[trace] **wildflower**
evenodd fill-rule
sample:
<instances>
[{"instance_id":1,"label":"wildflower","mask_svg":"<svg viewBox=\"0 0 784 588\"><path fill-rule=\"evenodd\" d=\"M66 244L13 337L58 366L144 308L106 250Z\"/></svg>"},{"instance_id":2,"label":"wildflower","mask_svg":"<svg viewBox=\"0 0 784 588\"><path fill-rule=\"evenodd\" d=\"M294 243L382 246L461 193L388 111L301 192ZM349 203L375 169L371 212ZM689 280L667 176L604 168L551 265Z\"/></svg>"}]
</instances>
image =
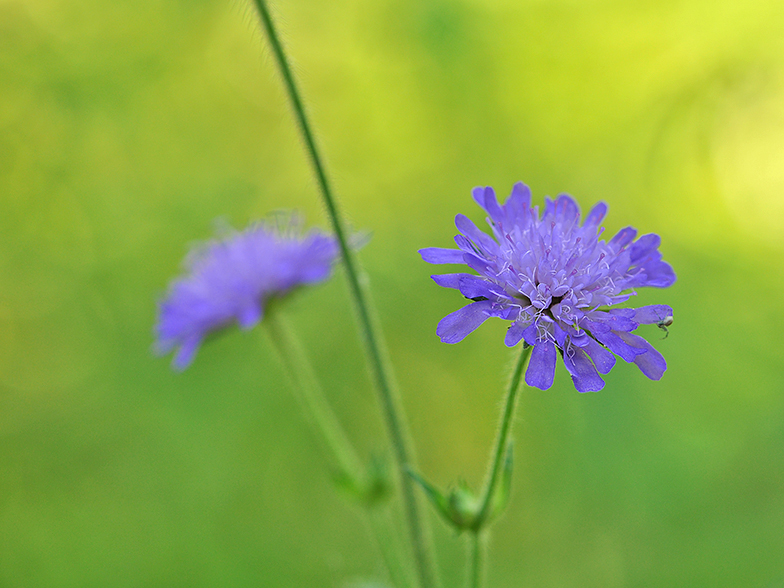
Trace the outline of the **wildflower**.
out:
<instances>
[{"instance_id":1,"label":"wildflower","mask_svg":"<svg viewBox=\"0 0 784 588\"><path fill-rule=\"evenodd\" d=\"M454 237L459 249L429 248L420 250L423 260L436 264L465 264L480 275L460 273L431 276L438 285L459 290L471 303L443 318L438 324L437 334L444 343L458 343L491 316L511 321L504 343L511 348L522 340L533 348L525 379L528 384L545 390L553 384L557 349L579 392L598 391L605 385L599 374L607 374L615 364L614 353L628 362L634 362L648 378L659 380L666 369L665 359L645 339L632 333L641 324L658 323L672 316L672 309L664 304L636 308L609 308L629 300L638 286L667 287L675 282L676 276L659 251L660 237L655 234L644 235L635 241L636 230L631 227L624 228L608 242L598 239L604 230L598 226L607 212L607 204L600 202L594 206L580 225L580 208L570 196L563 194L552 201L547 197L541 219L537 206L532 208L530 188L517 182L504 206L498 205L493 188L474 188L472 197L488 214L493 237L481 231L465 215L457 214L455 223L461 234Z\"/></svg>"},{"instance_id":2,"label":"wildflower","mask_svg":"<svg viewBox=\"0 0 784 588\"><path fill-rule=\"evenodd\" d=\"M173 363L176 369L183 370L191 363L200 344L209 333L223 328L236 321L241 329L250 329L260 321L270 300L281 297L297 287L321 282L330 276L333 263L340 253L336 240L315 230L303 235L297 218L291 218L282 228L279 222L268 221L255 224L240 232L234 231L222 239L209 242L192 251L185 261L187 274L172 283L166 296L159 304L156 348L161 354L177 348Z\"/></svg>"}]
</instances>

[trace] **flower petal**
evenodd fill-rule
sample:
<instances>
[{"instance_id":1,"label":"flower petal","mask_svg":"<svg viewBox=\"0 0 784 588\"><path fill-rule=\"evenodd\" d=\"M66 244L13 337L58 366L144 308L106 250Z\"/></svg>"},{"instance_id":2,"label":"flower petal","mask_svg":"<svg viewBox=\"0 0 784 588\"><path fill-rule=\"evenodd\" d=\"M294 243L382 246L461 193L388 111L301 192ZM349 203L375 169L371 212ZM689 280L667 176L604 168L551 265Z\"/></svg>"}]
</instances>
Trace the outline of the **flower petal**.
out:
<instances>
[{"instance_id":1,"label":"flower petal","mask_svg":"<svg viewBox=\"0 0 784 588\"><path fill-rule=\"evenodd\" d=\"M571 375L576 388L580 392L592 392L601 390L606 385L598 374L596 369L582 349L572 346L568 351L563 353L564 364Z\"/></svg>"},{"instance_id":2,"label":"flower petal","mask_svg":"<svg viewBox=\"0 0 784 588\"><path fill-rule=\"evenodd\" d=\"M489 316L487 313L490 309L492 302L488 301L474 302L448 315L441 320L437 327L436 333L444 343L454 344L462 340L470 333L481 325Z\"/></svg>"},{"instance_id":3,"label":"flower petal","mask_svg":"<svg viewBox=\"0 0 784 588\"><path fill-rule=\"evenodd\" d=\"M523 336L526 342L530 345L536 345L538 342L538 334L537 323L533 322L525 328L523 332Z\"/></svg>"},{"instance_id":4,"label":"flower petal","mask_svg":"<svg viewBox=\"0 0 784 588\"><path fill-rule=\"evenodd\" d=\"M479 246L486 252L495 252L498 248L498 243L489 236L476 227L476 225L469 218L459 213L455 218L455 225L462 234Z\"/></svg>"},{"instance_id":5,"label":"flower petal","mask_svg":"<svg viewBox=\"0 0 784 588\"><path fill-rule=\"evenodd\" d=\"M603 202L598 202L591 210L585 218L583 225L584 228L597 227L606 215L608 208L607 204Z\"/></svg>"},{"instance_id":6,"label":"flower petal","mask_svg":"<svg viewBox=\"0 0 784 588\"><path fill-rule=\"evenodd\" d=\"M600 374L608 374L614 366L616 362L615 356L603 346L591 337L586 337L587 343L583 348L592 360Z\"/></svg>"},{"instance_id":7,"label":"flower petal","mask_svg":"<svg viewBox=\"0 0 784 588\"><path fill-rule=\"evenodd\" d=\"M430 248L423 248L418 251L425 262L436 264L463 264L463 251L445 248L432 247Z\"/></svg>"},{"instance_id":8,"label":"flower petal","mask_svg":"<svg viewBox=\"0 0 784 588\"><path fill-rule=\"evenodd\" d=\"M626 227L621 230L610 240L609 244L617 246L619 249L627 245L633 241L637 233L636 229L632 227Z\"/></svg>"},{"instance_id":9,"label":"flower petal","mask_svg":"<svg viewBox=\"0 0 784 588\"><path fill-rule=\"evenodd\" d=\"M626 333L613 331L604 332L596 330L591 332L596 339L621 358L630 363L634 361L636 357L646 351L630 345L620 336Z\"/></svg>"},{"instance_id":10,"label":"flower petal","mask_svg":"<svg viewBox=\"0 0 784 588\"><path fill-rule=\"evenodd\" d=\"M237 315L237 322L240 328L244 330L248 330L257 324L261 319L263 314L263 310L261 305L257 303L252 303L239 311Z\"/></svg>"},{"instance_id":11,"label":"flower petal","mask_svg":"<svg viewBox=\"0 0 784 588\"><path fill-rule=\"evenodd\" d=\"M515 222L522 226L527 225L527 219L530 207L531 199L531 191L529 187L521 182L516 182L513 187L511 193L503 207L509 222Z\"/></svg>"},{"instance_id":12,"label":"flower petal","mask_svg":"<svg viewBox=\"0 0 784 588\"><path fill-rule=\"evenodd\" d=\"M473 189L472 194L475 201L488 213L495 224L497 224L503 221L503 213L497 201L495 193L492 187L478 187Z\"/></svg>"},{"instance_id":13,"label":"flower petal","mask_svg":"<svg viewBox=\"0 0 784 588\"><path fill-rule=\"evenodd\" d=\"M643 267L645 274L645 279L642 283L634 285L640 287L656 287L663 288L671 286L676 280L676 276L671 266L667 263L661 260L657 260L647 264Z\"/></svg>"},{"instance_id":14,"label":"flower petal","mask_svg":"<svg viewBox=\"0 0 784 588\"><path fill-rule=\"evenodd\" d=\"M514 347L520 342L523 337L523 333L529 324L530 320L527 316L516 321L511 324L506 333L504 342L507 347Z\"/></svg>"},{"instance_id":15,"label":"flower petal","mask_svg":"<svg viewBox=\"0 0 784 588\"><path fill-rule=\"evenodd\" d=\"M640 324L631 319L623 316L612 315L605 322L612 330L623 331L627 332L635 330Z\"/></svg>"},{"instance_id":16,"label":"flower petal","mask_svg":"<svg viewBox=\"0 0 784 588\"><path fill-rule=\"evenodd\" d=\"M629 333L617 333L625 342L631 346L642 350L643 352L635 357L634 362L649 379L656 380L660 380L667 367L666 362L662 355L655 349L642 337Z\"/></svg>"},{"instance_id":17,"label":"flower petal","mask_svg":"<svg viewBox=\"0 0 784 588\"><path fill-rule=\"evenodd\" d=\"M629 249L630 257L630 261L634 264L638 264L638 262L651 253L656 252L661 242L659 235L652 233L641 236Z\"/></svg>"},{"instance_id":18,"label":"flower petal","mask_svg":"<svg viewBox=\"0 0 784 588\"><path fill-rule=\"evenodd\" d=\"M464 297L475 300L480 297L493 300L498 299L498 294L492 287L494 284L497 290L499 286L479 277L468 274L464 274L459 281L459 290Z\"/></svg>"},{"instance_id":19,"label":"flower petal","mask_svg":"<svg viewBox=\"0 0 784 588\"><path fill-rule=\"evenodd\" d=\"M578 205L572 197L567 194L560 194L555 201L554 206L554 210L558 221L568 225L579 220L580 214L580 210Z\"/></svg>"},{"instance_id":20,"label":"flower petal","mask_svg":"<svg viewBox=\"0 0 784 588\"><path fill-rule=\"evenodd\" d=\"M532 351L529 364L525 376L525 380L528 385L536 387L543 390L549 389L554 381L556 358L556 352L555 345L549 340L545 339L535 345Z\"/></svg>"},{"instance_id":21,"label":"flower petal","mask_svg":"<svg viewBox=\"0 0 784 588\"><path fill-rule=\"evenodd\" d=\"M559 347L563 349L565 345L567 336L567 332L561 327L557 321L553 323L553 332L556 342Z\"/></svg>"},{"instance_id":22,"label":"flower petal","mask_svg":"<svg viewBox=\"0 0 784 588\"><path fill-rule=\"evenodd\" d=\"M472 189L472 197L477 204L484 209L485 205L485 186L478 186Z\"/></svg>"},{"instance_id":23,"label":"flower petal","mask_svg":"<svg viewBox=\"0 0 784 588\"><path fill-rule=\"evenodd\" d=\"M454 273L450 274L432 275L431 278L440 286L448 288L459 289L459 284L460 278L469 274Z\"/></svg>"},{"instance_id":24,"label":"flower petal","mask_svg":"<svg viewBox=\"0 0 784 588\"><path fill-rule=\"evenodd\" d=\"M177 351L173 359L172 365L176 371L182 371L188 367L192 362L201 343L203 337L195 335L184 340Z\"/></svg>"},{"instance_id":25,"label":"flower petal","mask_svg":"<svg viewBox=\"0 0 784 588\"><path fill-rule=\"evenodd\" d=\"M490 274L494 274L493 269L487 260L476 255L468 253L463 253L463 263L467 265L472 269L483 275Z\"/></svg>"},{"instance_id":26,"label":"flower petal","mask_svg":"<svg viewBox=\"0 0 784 588\"><path fill-rule=\"evenodd\" d=\"M650 324L657 323L673 315L673 309L667 305L650 305L634 309L634 320L641 324Z\"/></svg>"}]
</instances>

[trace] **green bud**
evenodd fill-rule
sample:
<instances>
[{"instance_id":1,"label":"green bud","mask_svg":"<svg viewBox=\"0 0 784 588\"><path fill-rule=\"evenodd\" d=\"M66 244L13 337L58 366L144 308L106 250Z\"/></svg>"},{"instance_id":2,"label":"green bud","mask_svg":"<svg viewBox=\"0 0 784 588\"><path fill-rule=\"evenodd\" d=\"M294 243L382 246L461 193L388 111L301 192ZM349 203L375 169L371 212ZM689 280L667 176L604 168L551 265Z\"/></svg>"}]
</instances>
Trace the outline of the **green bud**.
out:
<instances>
[{"instance_id":1,"label":"green bud","mask_svg":"<svg viewBox=\"0 0 784 588\"><path fill-rule=\"evenodd\" d=\"M387 500L393 493L393 486L387 461L383 456L373 455L363 476L359 477L342 470L335 471L332 476L337 487L351 498L367 507L372 507Z\"/></svg>"},{"instance_id":2,"label":"green bud","mask_svg":"<svg viewBox=\"0 0 784 588\"><path fill-rule=\"evenodd\" d=\"M479 508L478 499L464 481L460 481L457 487L453 489L446 495L413 471L409 471L409 475L419 484L434 507L447 523L454 527L459 532L474 528Z\"/></svg>"},{"instance_id":3,"label":"green bud","mask_svg":"<svg viewBox=\"0 0 784 588\"><path fill-rule=\"evenodd\" d=\"M477 498L464 481L460 481L457 487L450 492L449 499L449 506L450 518L452 522L458 529L463 530L473 528L480 506Z\"/></svg>"}]
</instances>

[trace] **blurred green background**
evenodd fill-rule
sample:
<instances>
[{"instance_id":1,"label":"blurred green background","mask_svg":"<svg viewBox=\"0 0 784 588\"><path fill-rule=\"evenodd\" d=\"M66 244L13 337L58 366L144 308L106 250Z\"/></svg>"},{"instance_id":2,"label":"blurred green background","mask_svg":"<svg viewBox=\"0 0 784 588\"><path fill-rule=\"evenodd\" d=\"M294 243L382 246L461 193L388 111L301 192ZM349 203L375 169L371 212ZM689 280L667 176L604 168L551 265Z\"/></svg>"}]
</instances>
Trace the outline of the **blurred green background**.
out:
<instances>
[{"instance_id":1,"label":"blurred green background","mask_svg":"<svg viewBox=\"0 0 784 588\"><path fill-rule=\"evenodd\" d=\"M662 236L662 251L680 278L671 290L641 291L634 304L667 303L675 308L675 322L666 341L652 325L641 330L669 360L662 382L650 382L634 367L619 361L601 393L579 395L561 365L552 390L524 390L517 418L515 479L510 507L492 529L488 587L784 587L784 166L784 5L778 0L617 1L421 0L300 0L274 5L345 211L353 226L374 232L361 254L383 322L423 473L442 487L464 478L476 489L482 478L510 361L502 321L490 321L458 345L442 345L434 334L438 319L463 304L459 294L435 286L417 248L451 245L456 212L483 217L469 195L475 185L493 185L503 198L518 179L532 185L535 201L569 191L586 209L601 198L610 204L609 234L628 224ZM192 367L180 375L150 352L156 305L192 243L213 236L216 217L239 227L276 209L297 208L316 226L328 226L277 74L250 4L239 1L0 0L0 587L91 587L346 586L348 582L386 577L362 512L335 491L262 328L228 334L202 347ZM287 307L341 417L364 455L385 450L383 427L358 346L343 275L294 297ZM462 540L431 516L445 587L462 585Z\"/></svg>"}]
</instances>

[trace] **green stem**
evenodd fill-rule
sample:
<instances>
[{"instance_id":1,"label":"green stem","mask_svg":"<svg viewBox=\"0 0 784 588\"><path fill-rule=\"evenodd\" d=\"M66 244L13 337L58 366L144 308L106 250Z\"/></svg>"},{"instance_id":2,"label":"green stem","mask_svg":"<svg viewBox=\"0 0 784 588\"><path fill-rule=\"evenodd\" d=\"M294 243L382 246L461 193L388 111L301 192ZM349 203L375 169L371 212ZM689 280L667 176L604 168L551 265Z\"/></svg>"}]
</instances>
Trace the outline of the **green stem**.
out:
<instances>
[{"instance_id":1,"label":"green stem","mask_svg":"<svg viewBox=\"0 0 784 588\"><path fill-rule=\"evenodd\" d=\"M468 547L469 551L468 558L468 588L479 588L482 584L482 562L483 548L481 535L481 531L477 530L473 530L469 532L469 538Z\"/></svg>"},{"instance_id":2,"label":"green stem","mask_svg":"<svg viewBox=\"0 0 784 588\"><path fill-rule=\"evenodd\" d=\"M359 458L344 432L321 388L306 354L282 313L275 308L269 308L263 322L277 351L289 379L308 420L314 427L330 454L327 457L335 461L342 475L350 479L355 489L363 489L365 482ZM389 572L393 585L402 588L408 588L410 584L400 566L397 539L392 522L388 520L388 509L383 505L365 503L372 534L376 538L382 558Z\"/></svg>"},{"instance_id":3,"label":"green stem","mask_svg":"<svg viewBox=\"0 0 784 588\"><path fill-rule=\"evenodd\" d=\"M422 588L431 588L436 585L433 569L433 558L411 478L406 473L408 469L414 467L396 393L393 388L386 361L377 337L366 294L361 286L357 266L347 241L346 234L308 119L287 58L277 33L265 0L254 0L260 14L264 28L274 54L315 172L318 184L342 255L347 279L358 317L360 334L365 348L367 358L382 408L399 473L398 477L407 518L411 543Z\"/></svg>"},{"instance_id":4,"label":"green stem","mask_svg":"<svg viewBox=\"0 0 784 588\"><path fill-rule=\"evenodd\" d=\"M336 462L341 474L347 476L357 488L363 487L363 471L360 460L326 399L305 353L279 309L269 308L262 324L266 326L294 390L304 410L306 417L320 436L329 450L330 456Z\"/></svg>"},{"instance_id":5,"label":"green stem","mask_svg":"<svg viewBox=\"0 0 784 588\"><path fill-rule=\"evenodd\" d=\"M509 435L511 428L518 390L524 369L533 347L529 346L524 346L514 369L507 393L500 425L497 434L493 455L482 496L479 502L480 506L475 521L475 529L481 529L489 514L502 465L507 449Z\"/></svg>"},{"instance_id":6,"label":"green stem","mask_svg":"<svg viewBox=\"0 0 784 588\"><path fill-rule=\"evenodd\" d=\"M390 584L396 588L410 588L412 584L410 575L411 569L401 565L400 550L400 538L395 520L391 520L390 509L385 505L379 505L368 510L369 515L368 519L374 536L376 538L381 555L389 574Z\"/></svg>"}]
</instances>

